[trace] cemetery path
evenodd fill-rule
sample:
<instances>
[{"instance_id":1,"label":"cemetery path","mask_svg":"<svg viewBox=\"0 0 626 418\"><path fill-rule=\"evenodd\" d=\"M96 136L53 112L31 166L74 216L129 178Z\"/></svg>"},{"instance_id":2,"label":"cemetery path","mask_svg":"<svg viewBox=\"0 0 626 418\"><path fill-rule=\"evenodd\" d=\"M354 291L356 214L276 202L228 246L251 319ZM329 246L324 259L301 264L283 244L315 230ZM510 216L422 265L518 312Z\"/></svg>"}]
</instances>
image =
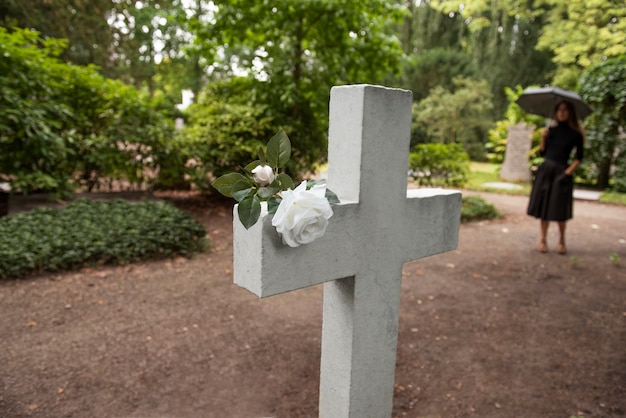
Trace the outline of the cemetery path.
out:
<instances>
[{"instance_id":1,"label":"cemetery path","mask_svg":"<svg viewBox=\"0 0 626 418\"><path fill-rule=\"evenodd\" d=\"M22 280L0 282L0 417L286 417L317 417L322 292L320 286L262 300L232 284L232 239L230 203L169 196L170 200L189 210L206 226L213 241L213 251L197 257L42 275ZM504 213L505 219L461 225L459 250L404 265L394 411L396 417L626 417L626 208L575 201L575 219L568 224L569 254L561 257L554 250L557 231L553 225L549 235L550 254L536 252L538 222L525 215L526 197L480 193Z\"/></svg>"}]
</instances>

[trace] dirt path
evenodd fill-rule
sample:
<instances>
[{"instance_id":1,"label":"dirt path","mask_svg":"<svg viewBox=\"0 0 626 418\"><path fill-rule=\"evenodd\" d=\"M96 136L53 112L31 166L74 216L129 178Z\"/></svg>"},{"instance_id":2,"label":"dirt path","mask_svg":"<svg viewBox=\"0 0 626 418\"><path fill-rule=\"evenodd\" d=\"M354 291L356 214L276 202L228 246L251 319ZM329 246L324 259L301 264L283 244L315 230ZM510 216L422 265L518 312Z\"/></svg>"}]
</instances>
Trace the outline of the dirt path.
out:
<instances>
[{"instance_id":1,"label":"dirt path","mask_svg":"<svg viewBox=\"0 0 626 418\"><path fill-rule=\"evenodd\" d=\"M203 201L179 201L206 225L214 243L214 251L191 260L181 259L60 274L44 275L26 280L0 282L0 417L317 417L321 321L321 286L261 300L232 284L232 249L231 216L227 206ZM569 225L569 256L536 252L538 223L523 214L527 198L482 194L506 215L506 219L462 226L458 251L406 264L404 270L394 409L394 416L419 417L626 417L626 208L576 201L575 218ZM619 265L608 259L611 253L621 257ZM553 249L557 230L553 227L550 236Z\"/></svg>"}]
</instances>

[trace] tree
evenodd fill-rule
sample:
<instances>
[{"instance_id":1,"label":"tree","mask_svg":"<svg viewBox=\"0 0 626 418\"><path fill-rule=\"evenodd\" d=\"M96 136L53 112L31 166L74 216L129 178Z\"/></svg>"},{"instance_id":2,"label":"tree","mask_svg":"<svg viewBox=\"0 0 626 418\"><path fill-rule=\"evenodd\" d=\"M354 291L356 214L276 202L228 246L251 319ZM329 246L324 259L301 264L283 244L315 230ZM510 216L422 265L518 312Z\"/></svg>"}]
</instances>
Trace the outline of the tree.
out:
<instances>
[{"instance_id":1,"label":"tree","mask_svg":"<svg viewBox=\"0 0 626 418\"><path fill-rule=\"evenodd\" d=\"M475 81L470 79L456 78L453 82L453 92L449 91L440 86L433 88L429 96L415 106L415 115L417 126L421 127L434 142L449 143L461 143L472 159L484 159L483 145L487 130L491 127L492 123L489 113L493 105L488 83L484 81Z\"/></svg>"},{"instance_id":2,"label":"tree","mask_svg":"<svg viewBox=\"0 0 626 418\"><path fill-rule=\"evenodd\" d=\"M292 141L293 149L292 159L301 169L308 168L325 156L329 92L332 85L358 82L379 84L385 75L399 72L402 53L398 38L387 33L388 26L402 17L402 8L387 1L376 0L365 3L357 0L332 1L314 0L304 2L289 0L264 1L248 0L214 1L216 9L210 22L195 22L195 33L198 47L208 62L214 62L210 69L214 80L229 78L236 74L244 74L255 80L252 104L266 105L271 117L280 126L284 127Z\"/></svg>"},{"instance_id":3,"label":"tree","mask_svg":"<svg viewBox=\"0 0 626 418\"><path fill-rule=\"evenodd\" d=\"M464 53L455 50L440 48L435 48L426 51L415 58L415 65L405 65L405 85L413 91L414 100L418 101L428 96L432 88L439 86L449 89L453 84L453 79L457 77L470 78L477 76L477 71L471 61L471 57Z\"/></svg>"},{"instance_id":4,"label":"tree","mask_svg":"<svg viewBox=\"0 0 626 418\"><path fill-rule=\"evenodd\" d=\"M80 65L95 64L101 67L104 74L109 76L113 75L112 47L114 40L113 31L108 22L113 4L113 0L92 0L88 2L80 0L3 0L0 4L0 25L7 27L17 27L37 30L45 38L62 38L67 40L68 47L61 52L61 59Z\"/></svg>"},{"instance_id":5,"label":"tree","mask_svg":"<svg viewBox=\"0 0 626 418\"><path fill-rule=\"evenodd\" d=\"M422 1L418 4L413 0L404 1L409 13L405 18L404 23L401 29L403 49L408 56L417 56L431 49L439 48L449 50L461 51L463 47L463 38L467 30L466 26L461 15L457 13L445 13L433 7L432 1Z\"/></svg>"},{"instance_id":6,"label":"tree","mask_svg":"<svg viewBox=\"0 0 626 418\"><path fill-rule=\"evenodd\" d=\"M465 29L460 43L462 51L471 57L472 63L489 83L494 99L494 113L498 119L506 111L507 98L503 88L518 85L545 84L553 77L555 65L551 62L552 54L548 51L538 51L536 47L544 22L543 11L538 1L530 1L522 3L516 0L431 0L427 4L444 15L459 17Z\"/></svg>"},{"instance_id":7,"label":"tree","mask_svg":"<svg viewBox=\"0 0 626 418\"><path fill-rule=\"evenodd\" d=\"M572 89L576 87L576 83L584 69L593 64L612 57L617 57L626 53L626 5L623 0L606 0L598 1L576 0L543 0L544 3L551 7L547 15L547 20L537 46L541 49L554 52L554 61L559 68L554 79L555 84Z\"/></svg>"},{"instance_id":8,"label":"tree","mask_svg":"<svg viewBox=\"0 0 626 418\"><path fill-rule=\"evenodd\" d=\"M116 28L116 37L117 64L120 77L125 81L133 84L138 88L146 88L152 97L156 91L155 78L158 68L157 64L163 60L182 62L184 57L181 50L185 39L190 37L186 27L187 20L185 8L180 0L117 0L111 14L111 26ZM179 75L185 75L186 71Z\"/></svg>"},{"instance_id":9,"label":"tree","mask_svg":"<svg viewBox=\"0 0 626 418\"><path fill-rule=\"evenodd\" d=\"M592 107L594 111L586 122L589 155L589 159L596 165L598 171L597 186L604 189L608 187L611 176L611 166L616 162L617 168L618 185L621 191L626 191L626 137L624 131L626 124L626 55L618 58L610 59L590 67L583 73L580 83L580 91L582 96Z\"/></svg>"},{"instance_id":10,"label":"tree","mask_svg":"<svg viewBox=\"0 0 626 418\"><path fill-rule=\"evenodd\" d=\"M58 57L63 51L64 41L52 38L42 39L33 31L17 29L9 33L5 28L0 28L0 100L0 181L11 182L12 190L27 193L37 190L66 195L78 184L93 188L102 179L123 179L135 184L148 181L145 174L157 172L161 157L167 152L167 141L172 135L173 128L164 111L144 94L118 81L104 78L94 66L77 66L63 62Z\"/></svg>"}]
</instances>

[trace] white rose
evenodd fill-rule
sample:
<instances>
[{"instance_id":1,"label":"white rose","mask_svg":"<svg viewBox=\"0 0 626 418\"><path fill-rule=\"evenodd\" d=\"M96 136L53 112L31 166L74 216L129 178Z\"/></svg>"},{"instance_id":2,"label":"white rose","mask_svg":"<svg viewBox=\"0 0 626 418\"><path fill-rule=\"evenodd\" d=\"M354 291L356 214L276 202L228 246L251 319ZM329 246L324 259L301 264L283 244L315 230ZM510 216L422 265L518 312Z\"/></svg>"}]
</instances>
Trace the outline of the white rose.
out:
<instances>
[{"instance_id":1,"label":"white rose","mask_svg":"<svg viewBox=\"0 0 626 418\"><path fill-rule=\"evenodd\" d=\"M272 224L281 236L284 244L295 247L303 244L307 244L324 235L329 219L334 213L325 195L326 186L322 185L317 185L306 191L306 181L304 181L294 190L282 191L282 200L272 220Z\"/></svg>"},{"instance_id":2,"label":"white rose","mask_svg":"<svg viewBox=\"0 0 626 418\"><path fill-rule=\"evenodd\" d=\"M274 171L270 166L264 165L259 165L251 171L252 172L254 181L261 186L266 186L270 184L274 181L275 177Z\"/></svg>"}]
</instances>

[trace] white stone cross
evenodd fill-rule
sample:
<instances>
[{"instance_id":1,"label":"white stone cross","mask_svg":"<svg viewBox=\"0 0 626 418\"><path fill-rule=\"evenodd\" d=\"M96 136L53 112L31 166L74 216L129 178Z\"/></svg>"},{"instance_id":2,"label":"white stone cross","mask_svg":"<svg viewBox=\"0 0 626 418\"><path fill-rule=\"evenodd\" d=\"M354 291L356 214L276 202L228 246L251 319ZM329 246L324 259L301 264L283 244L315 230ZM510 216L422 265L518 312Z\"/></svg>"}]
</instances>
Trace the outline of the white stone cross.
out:
<instances>
[{"instance_id":1,"label":"white stone cross","mask_svg":"<svg viewBox=\"0 0 626 418\"><path fill-rule=\"evenodd\" d=\"M407 177L412 95L410 91L367 85L333 87L331 91L329 142L328 187L338 195L342 203L333 207L334 213L324 236L310 244L294 248L284 245L271 223L272 216L265 214L249 231L243 228L234 210L234 282L261 297L324 283L323 320L319 417L345 418L390 417L392 410L402 268L404 262L451 250L457 247L461 200L460 192L435 189L407 190Z\"/></svg>"}]
</instances>

